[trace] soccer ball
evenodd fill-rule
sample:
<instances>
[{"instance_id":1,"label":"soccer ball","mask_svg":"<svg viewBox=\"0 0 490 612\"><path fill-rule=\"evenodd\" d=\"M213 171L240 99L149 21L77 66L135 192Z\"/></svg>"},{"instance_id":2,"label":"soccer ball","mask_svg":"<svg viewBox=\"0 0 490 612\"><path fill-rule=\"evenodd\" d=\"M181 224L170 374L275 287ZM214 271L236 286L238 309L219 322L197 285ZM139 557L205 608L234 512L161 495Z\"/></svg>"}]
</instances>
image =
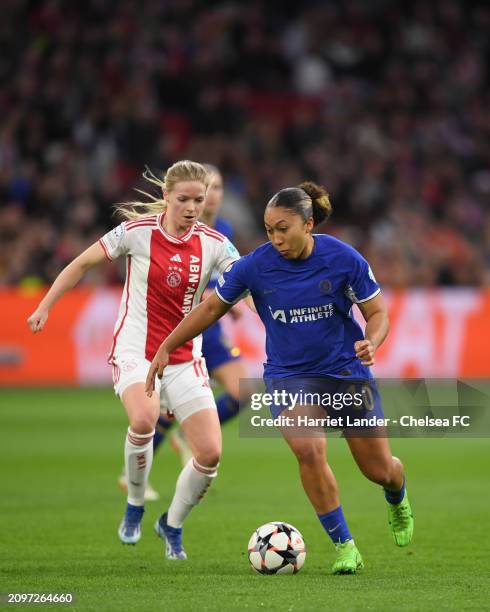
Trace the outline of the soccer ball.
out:
<instances>
[{"instance_id":1,"label":"soccer ball","mask_svg":"<svg viewBox=\"0 0 490 612\"><path fill-rule=\"evenodd\" d=\"M300 532L293 526L284 522L270 522L261 526L254 531L248 543L248 556L253 569L262 574L293 574L298 572L304 564L306 553L305 542Z\"/></svg>"}]
</instances>

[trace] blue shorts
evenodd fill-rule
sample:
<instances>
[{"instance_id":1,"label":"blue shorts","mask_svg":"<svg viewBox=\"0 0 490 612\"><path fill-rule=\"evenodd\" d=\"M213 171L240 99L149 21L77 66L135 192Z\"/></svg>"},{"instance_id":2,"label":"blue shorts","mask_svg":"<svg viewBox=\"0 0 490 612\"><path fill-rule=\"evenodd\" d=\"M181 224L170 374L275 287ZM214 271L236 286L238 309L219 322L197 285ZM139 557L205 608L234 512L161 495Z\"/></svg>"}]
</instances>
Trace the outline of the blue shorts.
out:
<instances>
[{"instance_id":1,"label":"blue shorts","mask_svg":"<svg viewBox=\"0 0 490 612\"><path fill-rule=\"evenodd\" d=\"M288 377L284 378L264 379L267 393L273 394L273 402L270 408L271 414L274 419L286 410L285 416L289 411L288 409L291 404L291 398L295 398L296 405L309 405L320 406L328 417L341 423L352 423L356 419L385 419L381 404L381 399L375 379L343 379L325 376L326 377L304 378ZM332 425L335 429L343 428L342 425Z\"/></svg>"},{"instance_id":2,"label":"blue shorts","mask_svg":"<svg viewBox=\"0 0 490 612\"><path fill-rule=\"evenodd\" d=\"M224 364L240 358L240 351L237 347L233 347L224 335L220 322L216 322L205 331L203 333L202 351L205 358L208 371L211 372L215 369Z\"/></svg>"}]
</instances>

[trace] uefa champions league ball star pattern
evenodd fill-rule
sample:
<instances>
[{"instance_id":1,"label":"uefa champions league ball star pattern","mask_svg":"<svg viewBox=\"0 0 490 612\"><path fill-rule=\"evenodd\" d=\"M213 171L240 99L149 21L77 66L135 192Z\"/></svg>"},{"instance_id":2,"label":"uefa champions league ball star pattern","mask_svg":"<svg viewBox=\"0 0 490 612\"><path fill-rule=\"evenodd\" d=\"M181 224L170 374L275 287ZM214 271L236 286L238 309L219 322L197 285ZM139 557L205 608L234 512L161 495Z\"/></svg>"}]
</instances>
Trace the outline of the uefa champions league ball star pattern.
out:
<instances>
[{"instance_id":1,"label":"uefa champions league ball star pattern","mask_svg":"<svg viewBox=\"0 0 490 612\"><path fill-rule=\"evenodd\" d=\"M248 543L248 556L253 569L262 574L295 574L300 570L304 563L306 555L306 549L304 540L300 532L292 525L282 522L271 522L263 525L255 530Z\"/></svg>"}]
</instances>

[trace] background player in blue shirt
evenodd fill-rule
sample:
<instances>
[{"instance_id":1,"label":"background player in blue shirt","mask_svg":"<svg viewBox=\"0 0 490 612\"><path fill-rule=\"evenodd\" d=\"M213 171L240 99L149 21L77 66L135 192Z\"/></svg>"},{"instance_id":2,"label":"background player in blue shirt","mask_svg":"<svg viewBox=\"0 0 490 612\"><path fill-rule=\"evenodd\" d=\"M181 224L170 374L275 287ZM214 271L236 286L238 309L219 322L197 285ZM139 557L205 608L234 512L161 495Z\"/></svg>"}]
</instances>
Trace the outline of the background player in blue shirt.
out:
<instances>
[{"instance_id":1,"label":"background player in blue shirt","mask_svg":"<svg viewBox=\"0 0 490 612\"><path fill-rule=\"evenodd\" d=\"M327 386L341 391L359 381L369 381L375 393L374 402L364 410L382 414L376 387L369 369L374 363L375 352L388 334L388 315L380 290L366 260L352 247L326 234L312 235L313 227L328 218L332 210L325 189L312 183L304 183L298 187L284 189L275 194L266 207L264 221L270 242L239 260L224 273L213 294L188 315L161 345L150 368L147 380L147 393L151 393L156 373L160 376L168 361L168 354L215 322L235 303L250 292L259 315L265 326L267 359L263 376L268 386L276 387L279 381L286 388L300 384L301 379L324 381ZM294 437L282 428L282 433L298 460L303 487L325 530L336 546L337 557L332 569L333 573L354 573L363 566L362 559L349 530L340 503L337 482L326 460L326 437ZM413 531L413 519L405 487L404 468L399 459L393 457L383 430L370 430L379 435L356 435L343 430L352 454L364 476L383 487L388 505L390 526L396 544L403 547L410 542ZM357 303L367 323L364 334L352 315L351 308ZM275 416L288 406L274 406L272 411Z\"/></svg>"},{"instance_id":2,"label":"background player in blue shirt","mask_svg":"<svg viewBox=\"0 0 490 612\"><path fill-rule=\"evenodd\" d=\"M240 350L231 344L225 335L221 323L217 321L203 332L203 339L202 350L210 376L222 385L224 393L218 397L216 401L220 423L223 424L238 413L239 405L239 378L246 378L247 374L244 366L240 359ZM206 197L206 205L201 217L201 221L214 228L233 242L233 228L229 222L218 216L223 203L223 178L217 167L209 164L203 164L212 178ZM214 290L218 280L218 276L213 272L208 288ZM232 309L228 312L235 318L240 317L240 312Z\"/></svg>"}]
</instances>

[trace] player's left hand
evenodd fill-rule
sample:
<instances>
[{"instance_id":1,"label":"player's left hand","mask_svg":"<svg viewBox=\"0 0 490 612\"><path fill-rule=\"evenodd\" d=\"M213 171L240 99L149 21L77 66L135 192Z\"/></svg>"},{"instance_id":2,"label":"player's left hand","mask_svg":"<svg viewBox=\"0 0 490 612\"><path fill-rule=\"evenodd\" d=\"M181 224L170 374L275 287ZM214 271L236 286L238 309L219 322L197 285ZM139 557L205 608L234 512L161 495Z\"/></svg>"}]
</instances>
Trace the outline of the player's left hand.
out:
<instances>
[{"instance_id":1,"label":"player's left hand","mask_svg":"<svg viewBox=\"0 0 490 612\"><path fill-rule=\"evenodd\" d=\"M357 358L361 359L361 364L366 366L370 366L374 365L375 361L374 357L375 353L375 348L372 342L367 339L362 340L354 342L354 347Z\"/></svg>"},{"instance_id":2,"label":"player's left hand","mask_svg":"<svg viewBox=\"0 0 490 612\"><path fill-rule=\"evenodd\" d=\"M149 398L151 397L154 390L155 380L156 375L161 379L163 375L164 368L168 365L169 359L169 355L163 344L159 348L153 359L148 372L145 385L145 391Z\"/></svg>"}]
</instances>

